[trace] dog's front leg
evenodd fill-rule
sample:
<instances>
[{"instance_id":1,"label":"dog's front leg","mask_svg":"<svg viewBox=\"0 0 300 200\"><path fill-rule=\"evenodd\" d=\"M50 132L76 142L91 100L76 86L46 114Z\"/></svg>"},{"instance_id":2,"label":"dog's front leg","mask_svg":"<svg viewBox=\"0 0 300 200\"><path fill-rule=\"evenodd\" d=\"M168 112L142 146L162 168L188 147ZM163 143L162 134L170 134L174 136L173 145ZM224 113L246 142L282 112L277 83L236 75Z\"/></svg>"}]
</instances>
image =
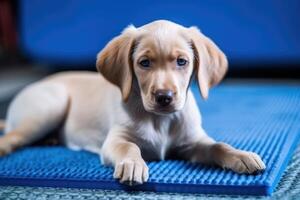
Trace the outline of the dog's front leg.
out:
<instances>
[{"instance_id":1,"label":"dog's front leg","mask_svg":"<svg viewBox=\"0 0 300 200\"><path fill-rule=\"evenodd\" d=\"M189 160L205 164L217 165L225 169L230 169L238 173L246 173L251 174L259 172L265 170L265 163L261 160L260 156L253 152L239 150L229 145L224 143L220 143L216 142L210 138L206 135L202 134L202 137L200 137L194 142L190 144L185 145L181 152L184 157Z\"/></svg>"},{"instance_id":2,"label":"dog's front leg","mask_svg":"<svg viewBox=\"0 0 300 200\"><path fill-rule=\"evenodd\" d=\"M121 183L132 185L142 184L148 180L148 168L146 164L141 155L141 152L139 148L135 143L128 141L126 134L126 129L119 127L117 128L113 128L109 133L103 145L101 153L102 163L105 164L109 164L114 166L114 178L119 179Z\"/></svg>"}]
</instances>

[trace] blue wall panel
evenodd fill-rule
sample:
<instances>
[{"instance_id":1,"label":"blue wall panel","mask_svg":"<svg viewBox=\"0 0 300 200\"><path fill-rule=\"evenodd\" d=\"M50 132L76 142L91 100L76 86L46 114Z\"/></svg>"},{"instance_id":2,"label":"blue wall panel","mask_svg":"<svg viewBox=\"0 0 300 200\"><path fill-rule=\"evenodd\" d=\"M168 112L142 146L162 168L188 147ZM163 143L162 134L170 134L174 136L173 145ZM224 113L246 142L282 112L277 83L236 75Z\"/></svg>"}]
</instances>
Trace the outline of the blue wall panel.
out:
<instances>
[{"instance_id":1,"label":"blue wall panel","mask_svg":"<svg viewBox=\"0 0 300 200\"><path fill-rule=\"evenodd\" d=\"M294 0L268 0L240 1L236 0L220 1L216 0L208 1L173 1L167 0L163 1L153 0L102 1L96 0L83 1L77 0L20 0L19 14L20 18L20 39L24 52L33 59L58 64L81 64L94 63L96 53L113 37L117 35L130 23L139 26L157 19L169 19L186 26L197 25L203 32L214 40L225 52L228 56L230 61L257 62L263 61L275 63L280 62L300 62L300 1Z\"/></svg>"}]
</instances>

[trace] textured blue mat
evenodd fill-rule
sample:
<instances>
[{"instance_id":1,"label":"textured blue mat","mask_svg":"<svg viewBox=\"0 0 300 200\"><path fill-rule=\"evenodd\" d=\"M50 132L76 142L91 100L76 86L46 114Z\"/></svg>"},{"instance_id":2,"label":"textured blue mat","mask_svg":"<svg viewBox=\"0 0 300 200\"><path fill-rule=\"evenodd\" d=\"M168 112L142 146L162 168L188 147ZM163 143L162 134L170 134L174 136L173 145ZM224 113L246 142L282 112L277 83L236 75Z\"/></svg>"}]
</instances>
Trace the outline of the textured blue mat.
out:
<instances>
[{"instance_id":1,"label":"textured blue mat","mask_svg":"<svg viewBox=\"0 0 300 200\"><path fill-rule=\"evenodd\" d=\"M150 172L149 182L141 186L131 188L120 184L112 179L112 168L101 166L98 156L85 152L74 152L61 147L28 147L9 156L0 159L0 185L17 185L63 187L114 189L177 192L253 195L270 195L277 184L299 140L300 132L300 86L242 85L225 85L212 90L208 103L201 101L198 92L196 94L202 113L204 126L210 135L219 140L229 143L234 146L246 150L254 151L261 155L268 168L264 173L257 175L239 175L230 171L179 161L149 162Z\"/></svg>"}]
</instances>

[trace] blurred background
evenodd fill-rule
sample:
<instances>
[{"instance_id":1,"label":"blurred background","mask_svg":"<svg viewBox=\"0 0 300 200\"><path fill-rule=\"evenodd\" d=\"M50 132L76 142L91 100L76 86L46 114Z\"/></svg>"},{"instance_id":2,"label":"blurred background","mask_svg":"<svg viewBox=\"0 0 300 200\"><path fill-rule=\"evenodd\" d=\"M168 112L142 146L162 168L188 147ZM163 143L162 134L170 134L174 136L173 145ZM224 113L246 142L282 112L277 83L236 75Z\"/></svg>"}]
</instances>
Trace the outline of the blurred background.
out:
<instances>
[{"instance_id":1,"label":"blurred background","mask_svg":"<svg viewBox=\"0 0 300 200\"><path fill-rule=\"evenodd\" d=\"M108 41L121 32L123 28L130 24L139 26L158 19L167 19L186 26L196 25L220 47L228 57L230 63L226 81L241 81L299 82L300 78L300 0L231 0L223 1L215 0L207 1L187 0L183 1L165 0L129 0L125 1L71 0L0 0L0 118L4 117L7 105L16 92L28 84L54 72L65 70L95 70L95 60L97 52L101 50Z\"/></svg>"}]
</instances>

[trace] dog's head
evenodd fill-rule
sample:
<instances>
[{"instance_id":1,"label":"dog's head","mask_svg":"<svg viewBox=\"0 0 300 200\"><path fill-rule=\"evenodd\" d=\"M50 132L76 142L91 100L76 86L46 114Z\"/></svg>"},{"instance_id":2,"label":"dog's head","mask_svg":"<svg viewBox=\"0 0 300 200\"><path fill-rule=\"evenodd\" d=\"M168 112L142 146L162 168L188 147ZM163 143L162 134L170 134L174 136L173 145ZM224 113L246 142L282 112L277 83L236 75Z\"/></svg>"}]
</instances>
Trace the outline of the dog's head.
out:
<instances>
[{"instance_id":1,"label":"dog's head","mask_svg":"<svg viewBox=\"0 0 300 200\"><path fill-rule=\"evenodd\" d=\"M227 69L227 59L223 53L210 39L205 36L195 27L187 28L171 22L163 20L158 20L138 28L130 26L125 29L120 36L115 38L107 44L105 48L98 54L96 66L99 72L109 81L116 85L121 89L123 100L126 102L130 94L134 77L136 77L138 83L143 104L146 111L158 114L165 114L174 112L183 108L186 99L187 91L193 73L195 73L203 99L207 99L209 88L221 81Z\"/></svg>"}]
</instances>

